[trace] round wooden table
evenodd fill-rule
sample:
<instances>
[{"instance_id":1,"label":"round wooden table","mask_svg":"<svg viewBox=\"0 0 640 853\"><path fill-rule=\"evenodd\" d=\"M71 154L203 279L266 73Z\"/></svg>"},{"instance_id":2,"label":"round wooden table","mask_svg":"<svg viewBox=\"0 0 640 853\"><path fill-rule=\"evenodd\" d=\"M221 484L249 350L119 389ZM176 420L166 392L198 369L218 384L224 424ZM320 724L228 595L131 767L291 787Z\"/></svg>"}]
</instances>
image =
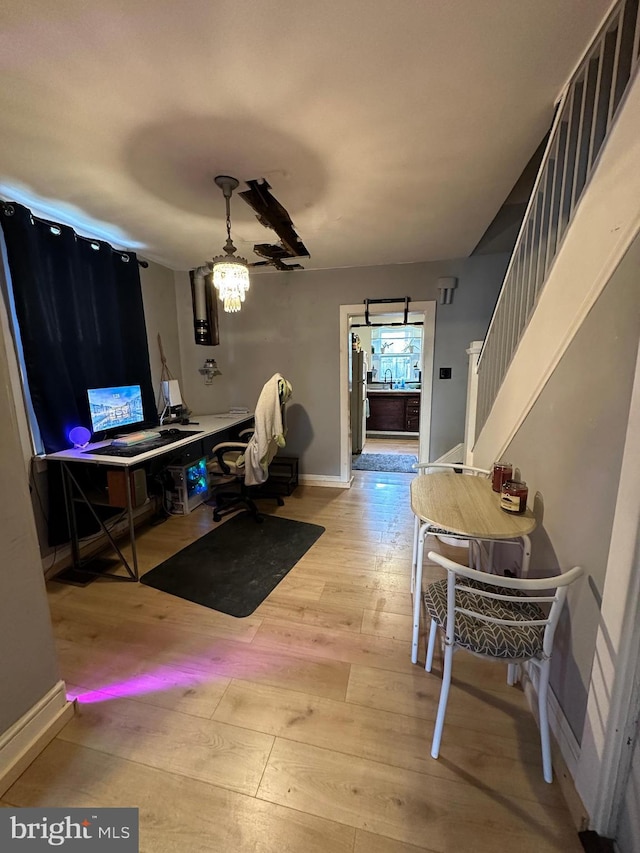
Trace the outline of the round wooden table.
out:
<instances>
[{"instance_id":1,"label":"round wooden table","mask_svg":"<svg viewBox=\"0 0 640 853\"><path fill-rule=\"evenodd\" d=\"M427 474L415 477L411 484L411 507L414 514L424 522L428 522L433 526L468 538L487 539L506 539L522 537L532 532L537 522L529 508L523 514L510 514L500 508L500 495L492 491L490 479L447 472Z\"/></svg>"},{"instance_id":2,"label":"round wooden table","mask_svg":"<svg viewBox=\"0 0 640 853\"><path fill-rule=\"evenodd\" d=\"M425 536L430 532L449 533L471 539L496 541L500 540L523 539L522 575L527 575L531 549L529 535L536 526L536 520L529 508L523 514L510 514L500 508L500 495L492 491L490 479L451 472L418 475L411 483L411 507L414 514L420 521L416 566L413 586L414 600L413 615L412 662L417 663L423 561Z\"/></svg>"}]
</instances>

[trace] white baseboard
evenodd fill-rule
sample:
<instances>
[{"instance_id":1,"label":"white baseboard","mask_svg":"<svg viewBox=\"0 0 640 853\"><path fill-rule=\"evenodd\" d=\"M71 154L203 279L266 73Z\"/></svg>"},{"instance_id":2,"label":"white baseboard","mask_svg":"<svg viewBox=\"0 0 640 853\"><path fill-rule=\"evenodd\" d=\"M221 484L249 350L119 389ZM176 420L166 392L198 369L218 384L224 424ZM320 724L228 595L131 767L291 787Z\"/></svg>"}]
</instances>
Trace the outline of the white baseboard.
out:
<instances>
[{"instance_id":1,"label":"white baseboard","mask_svg":"<svg viewBox=\"0 0 640 853\"><path fill-rule=\"evenodd\" d=\"M457 463L464 464L464 443L459 443L448 451L443 455L433 462L435 463L445 463L452 464Z\"/></svg>"},{"instance_id":2,"label":"white baseboard","mask_svg":"<svg viewBox=\"0 0 640 853\"><path fill-rule=\"evenodd\" d=\"M353 480L353 477L346 481L339 476L306 474L299 476L299 483L303 485L310 485L322 487L342 488L346 489L350 488Z\"/></svg>"},{"instance_id":3,"label":"white baseboard","mask_svg":"<svg viewBox=\"0 0 640 853\"><path fill-rule=\"evenodd\" d=\"M580 746L569 724L551 687L548 689L548 704L549 724L571 777L575 778L580 751ZM539 724L537 686L538 680L538 672L536 667L527 665L524 686L526 698L537 723Z\"/></svg>"},{"instance_id":4,"label":"white baseboard","mask_svg":"<svg viewBox=\"0 0 640 853\"><path fill-rule=\"evenodd\" d=\"M576 787L576 781L581 748L570 727L553 691L549 687L547 704L551 736L551 750L554 775L559 785L576 830L579 832L589 828L589 814ZM537 687L539 674L537 668L526 663L523 679L524 692L533 715L539 726Z\"/></svg>"},{"instance_id":5,"label":"white baseboard","mask_svg":"<svg viewBox=\"0 0 640 853\"><path fill-rule=\"evenodd\" d=\"M63 727L74 714L74 703L67 701L65 683L60 681L0 737L0 798Z\"/></svg>"}]
</instances>

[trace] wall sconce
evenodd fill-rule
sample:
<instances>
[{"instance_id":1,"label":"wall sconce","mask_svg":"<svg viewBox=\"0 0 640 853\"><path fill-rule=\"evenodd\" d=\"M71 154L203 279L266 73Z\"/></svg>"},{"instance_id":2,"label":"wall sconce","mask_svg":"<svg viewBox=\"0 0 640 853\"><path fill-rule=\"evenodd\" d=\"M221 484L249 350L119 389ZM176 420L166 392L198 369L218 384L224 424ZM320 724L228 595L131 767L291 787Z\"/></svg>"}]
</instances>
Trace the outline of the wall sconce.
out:
<instances>
[{"instance_id":1,"label":"wall sconce","mask_svg":"<svg viewBox=\"0 0 640 853\"><path fill-rule=\"evenodd\" d=\"M453 303L453 294L454 290L457 286L457 278L453 277L443 277L438 279L437 285L440 292L439 295L439 303L442 305L447 305Z\"/></svg>"},{"instance_id":2,"label":"wall sconce","mask_svg":"<svg viewBox=\"0 0 640 853\"><path fill-rule=\"evenodd\" d=\"M219 369L214 358L209 358L205 360L203 367L198 370L205 378L205 385L211 385L215 376L223 375Z\"/></svg>"},{"instance_id":3,"label":"wall sconce","mask_svg":"<svg viewBox=\"0 0 640 853\"><path fill-rule=\"evenodd\" d=\"M216 293L213 283L212 273L208 264L189 271L191 287L192 304L194 321L194 336L196 345L215 346L219 344L218 311Z\"/></svg>"}]
</instances>

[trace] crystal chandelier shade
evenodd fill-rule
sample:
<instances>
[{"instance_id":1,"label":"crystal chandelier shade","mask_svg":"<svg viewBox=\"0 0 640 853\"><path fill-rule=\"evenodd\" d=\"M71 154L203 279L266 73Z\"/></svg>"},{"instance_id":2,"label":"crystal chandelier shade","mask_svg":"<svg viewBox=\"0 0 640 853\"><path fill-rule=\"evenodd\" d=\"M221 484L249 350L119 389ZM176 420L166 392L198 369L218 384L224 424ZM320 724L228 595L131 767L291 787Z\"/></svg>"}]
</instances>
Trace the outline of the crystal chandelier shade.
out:
<instances>
[{"instance_id":1,"label":"crystal chandelier shade","mask_svg":"<svg viewBox=\"0 0 640 853\"><path fill-rule=\"evenodd\" d=\"M225 312L233 313L239 311L250 284L247 264L241 259L226 255L213 258L213 283L223 304Z\"/></svg>"},{"instance_id":2,"label":"crystal chandelier shade","mask_svg":"<svg viewBox=\"0 0 640 853\"><path fill-rule=\"evenodd\" d=\"M238 185L237 179L226 176L216 176L215 182L223 191L226 203L226 216L227 240L224 248L225 254L214 257L212 263L213 283L223 304L224 312L233 313L239 312L250 284L248 265L246 260L235 256L236 249L231 239L230 202L231 194Z\"/></svg>"}]
</instances>

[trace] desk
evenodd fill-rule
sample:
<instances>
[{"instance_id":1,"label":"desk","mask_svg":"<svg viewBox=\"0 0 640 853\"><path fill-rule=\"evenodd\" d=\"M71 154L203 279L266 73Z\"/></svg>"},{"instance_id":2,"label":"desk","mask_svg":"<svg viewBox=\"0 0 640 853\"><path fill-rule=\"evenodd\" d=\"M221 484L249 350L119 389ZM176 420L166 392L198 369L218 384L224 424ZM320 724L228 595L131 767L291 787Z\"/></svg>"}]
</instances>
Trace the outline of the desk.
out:
<instances>
[{"instance_id":1,"label":"desk","mask_svg":"<svg viewBox=\"0 0 640 853\"><path fill-rule=\"evenodd\" d=\"M175 460L176 454L188 454L198 443L202 443L203 451L199 456L207 455L211 447L225 437L220 435L253 419L253 413L238 415L224 414L193 417L193 422L181 428L188 432L199 431L167 445L154 448L131 457L108 456L100 453L100 449L110 445L110 441L93 443L82 449L75 448L46 455L45 460L61 464L62 476L71 540L73 567L82 571L80 556L79 541L73 501L74 492L79 494L120 558L127 572L127 576L111 575L111 577L123 580L139 581L131 489L126 487L126 513L131 545L133 566L130 566L104 522L97 515L72 470L76 465L124 469L128 475L129 471L155 460L171 455Z\"/></svg>"},{"instance_id":2,"label":"desk","mask_svg":"<svg viewBox=\"0 0 640 853\"><path fill-rule=\"evenodd\" d=\"M500 495L492 491L490 479L448 472L428 474L415 477L411 484L411 509L420 521L414 594L412 653L412 664L417 662L424 545L424 539L431 529L445 530L465 538L496 541L520 538L523 542L523 559L522 572L526 577L531 551L529 535L536 526L536 519L528 508L523 514L509 514L500 508Z\"/></svg>"}]
</instances>

